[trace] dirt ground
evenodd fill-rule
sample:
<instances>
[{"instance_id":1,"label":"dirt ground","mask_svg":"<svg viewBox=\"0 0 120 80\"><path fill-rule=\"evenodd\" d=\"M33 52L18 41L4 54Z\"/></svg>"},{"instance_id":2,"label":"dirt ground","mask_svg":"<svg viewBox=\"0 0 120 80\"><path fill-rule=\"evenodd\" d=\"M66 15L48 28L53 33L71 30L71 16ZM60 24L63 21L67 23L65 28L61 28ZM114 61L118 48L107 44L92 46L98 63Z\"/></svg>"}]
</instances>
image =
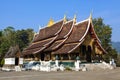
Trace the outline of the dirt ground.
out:
<instances>
[{"instance_id":1,"label":"dirt ground","mask_svg":"<svg viewBox=\"0 0 120 80\"><path fill-rule=\"evenodd\" d=\"M120 68L117 68L113 70L109 70L93 71L88 71L84 72L80 71L79 72L73 71L68 71L60 72L62 71L54 72L46 72L34 71L30 71L14 72L6 72L0 71L0 80L120 80Z\"/></svg>"}]
</instances>

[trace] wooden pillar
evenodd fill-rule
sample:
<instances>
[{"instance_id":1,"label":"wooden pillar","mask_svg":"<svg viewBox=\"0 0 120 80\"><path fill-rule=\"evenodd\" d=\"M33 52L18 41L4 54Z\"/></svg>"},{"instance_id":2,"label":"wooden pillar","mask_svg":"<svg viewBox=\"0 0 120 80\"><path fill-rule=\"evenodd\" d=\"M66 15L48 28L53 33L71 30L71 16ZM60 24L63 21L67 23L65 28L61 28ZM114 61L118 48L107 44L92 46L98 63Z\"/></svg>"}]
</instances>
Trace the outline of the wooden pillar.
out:
<instances>
[{"instance_id":1,"label":"wooden pillar","mask_svg":"<svg viewBox=\"0 0 120 80\"><path fill-rule=\"evenodd\" d=\"M34 56L34 60L37 61L38 59L36 54L32 55Z\"/></svg>"},{"instance_id":2,"label":"wooden pillar","mask_svg":"<svg viewBox=\"0 0 120 80\"><path fill-rule=\"evenodd\" d=\"M61 53L61 60L63 60L63 55Z\"/></svg>"},{"instance_id":3,"label":"wooden pillar","mask_svg":"<svg viewBox=\"0 0 120 80\"><path fill-rule=\"evenodd\" d=\"M69 60L71 60L71 56L72 55L68 54Z\"/></svg>"},{"instance_id":4,"label":"wooden pillar","mask_svg":"<svg viewBox=\"0 0 120 80\"><path fill-rule=\"evenodd\" d=\"M54 54L51 54L51 59L54 60L55 60L55 58Z\"/></svg>"}]
</instances>

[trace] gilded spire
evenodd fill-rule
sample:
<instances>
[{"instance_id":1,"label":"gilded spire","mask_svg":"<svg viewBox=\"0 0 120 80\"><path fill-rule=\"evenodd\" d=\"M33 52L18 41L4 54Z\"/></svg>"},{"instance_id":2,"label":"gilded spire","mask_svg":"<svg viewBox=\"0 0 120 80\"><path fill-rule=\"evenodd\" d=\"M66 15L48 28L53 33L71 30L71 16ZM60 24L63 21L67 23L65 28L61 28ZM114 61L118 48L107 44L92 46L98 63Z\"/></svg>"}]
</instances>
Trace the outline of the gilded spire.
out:
<instances>
[{"instance_id":1,"label":"gilded spire","mask_svg":"<svg viewBox=\"0 0 120 80\"><path fill-rule=\"evenodd\" d=\"M34 37L39 33L35 32L34 32Z\"/></svg>"},{"instance_id":2,"label":"gilded spire","mask_svg":"<svg viewBox=\"0 0 120 80\"><path fill-rule=\"evenodd\" d=\"M76 15L75 13L73 21L76 23Z\"/></svg>"},{"instance_id":3,"label":"gilded spire","mask_svg":"<svg viewBox=\"0 0 120 80\"><path fill-rule=\"evenodd\" d=\"M47 26L49 27L54 24L54 21L51 17L50 19Z\"/></svg>"},{"instance_id":4,"label":"gilded spire","mask_svg":"<svg viewBox=\"0 0 120 80\"><path fill-rule=\"evenodd\" d=\"M64 22L68 21L66 19L66 15L64 15Z\"/></svg>"},{"instance_id":5,"label":"gilded spire","mask_svg":"<svg viewBox=\"0 0 120 80\"><path fill-rule=\"evenodd\" d=\"M39 24L39 29L40 31L41 27ZM39 31L38 30L38 32L39 32Z\"/></svg>"},{"instance_id":6,"label":"gilded spire","mask_svg":"<svg viewBox=\"0 0 120 80\"><path fill-rule=\"evenodd\" d=\"M39 34L39 32L41 28L40 24L39 27L37 34L38 32Z\"/></svg>"},{"instance_id":7,"label":"gilded spire","mask_svg":"<svg viewBox=\"0 0 120 80\"><path fill-rule=\"evenodd\" d=\"M92 19L93 9L90 14L89 18Z\"/></svg>"},{"instance_id":8,"label":"gilded spire","mask_svg":"<svg viewBox=\"0 0 120 80\"><path fill-rule=\"evenodd\" d=\"M89 17L90 21L91 23L92 21L92 12L91 12Z\"/></svg>"},{"instance_id":9,"label":"gilded spire","mask_svg":"<svg viewBox=\"0 0 120 80\"><path fill-rule=\"evenodd\" d=\"M92 13L91 11L89 18L92 19Z\"/></svg>"}]
</instances>

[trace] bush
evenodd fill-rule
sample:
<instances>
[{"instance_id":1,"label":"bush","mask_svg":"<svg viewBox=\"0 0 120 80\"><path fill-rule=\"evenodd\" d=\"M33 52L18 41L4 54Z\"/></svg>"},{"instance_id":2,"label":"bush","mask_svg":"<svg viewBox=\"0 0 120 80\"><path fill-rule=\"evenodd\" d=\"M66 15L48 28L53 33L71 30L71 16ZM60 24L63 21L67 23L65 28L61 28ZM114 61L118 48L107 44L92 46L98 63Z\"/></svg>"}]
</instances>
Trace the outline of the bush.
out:
<instances>
[{"instance_id":1,"label":"bush","mask_svg":"<svg viewBox=\"0 0 120 80\"><path fill-rule=\"evenodd\" d=\"M117 58L116 64L118 68L119 66L120 68L120 53Z\"/></svg>"},{"instance_id":2,"label":"bush","mask_svg":"<svg viewBox=\"0 0 120 80\"><path fill-rule=\"evenodd\" d=\"M0 62L0 67L2 67L3 66L5 62L3 58Z\"/></svg>"},{"instance_id":3,"label":"bush","mask_svg":"<svg viewBox=\"0 0 120 80\"><path fill-rule=\"evenodd\" d=\"M72 71L72 69L68 66L64 68L66 69L64 70L68 71Z\"/></svg>"},{"instance_id":4,"label":"bush","mask_svg":"<svg viewBox=\"0 0 120 80\"><path fill-rule=\"evenodd\" d=\"M117 62L116 65L118 67L120 67L120 62Z\"/></svg>"}]
</instances>

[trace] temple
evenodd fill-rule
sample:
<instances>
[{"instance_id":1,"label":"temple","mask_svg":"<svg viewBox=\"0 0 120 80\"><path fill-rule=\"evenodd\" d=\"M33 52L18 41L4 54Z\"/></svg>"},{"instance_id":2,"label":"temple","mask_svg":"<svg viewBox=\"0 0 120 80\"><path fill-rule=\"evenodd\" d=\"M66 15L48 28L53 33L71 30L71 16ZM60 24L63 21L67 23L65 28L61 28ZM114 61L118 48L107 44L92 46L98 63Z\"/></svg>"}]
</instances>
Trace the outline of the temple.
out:
<instances>
[{"instance_id":1,"label":"temple","mask_svg":"<svg viewBox=\"0 0 120 80\"><path fill-rule=\"evenodd\" d=\"M27 60L43 60L41 61L55 60L57 55L57 57L58 59L63 61L67 60L68 61L76 60L76 59L78 56L81 61L90 62L92 62L92 60L101 59L103 54L107 53L103 48L99 39L95 32L94 27L92 21L92 17L90 14L89 18L86 19L80 22L77 22L76 20L76 16L71 20L67 20L65 15L63 19L56 22L55 22L51 19L47 26L44 28L39 30L39 33L35 35L31 44L23 51L24 59Z\"/></svg>"}]
</instances>

